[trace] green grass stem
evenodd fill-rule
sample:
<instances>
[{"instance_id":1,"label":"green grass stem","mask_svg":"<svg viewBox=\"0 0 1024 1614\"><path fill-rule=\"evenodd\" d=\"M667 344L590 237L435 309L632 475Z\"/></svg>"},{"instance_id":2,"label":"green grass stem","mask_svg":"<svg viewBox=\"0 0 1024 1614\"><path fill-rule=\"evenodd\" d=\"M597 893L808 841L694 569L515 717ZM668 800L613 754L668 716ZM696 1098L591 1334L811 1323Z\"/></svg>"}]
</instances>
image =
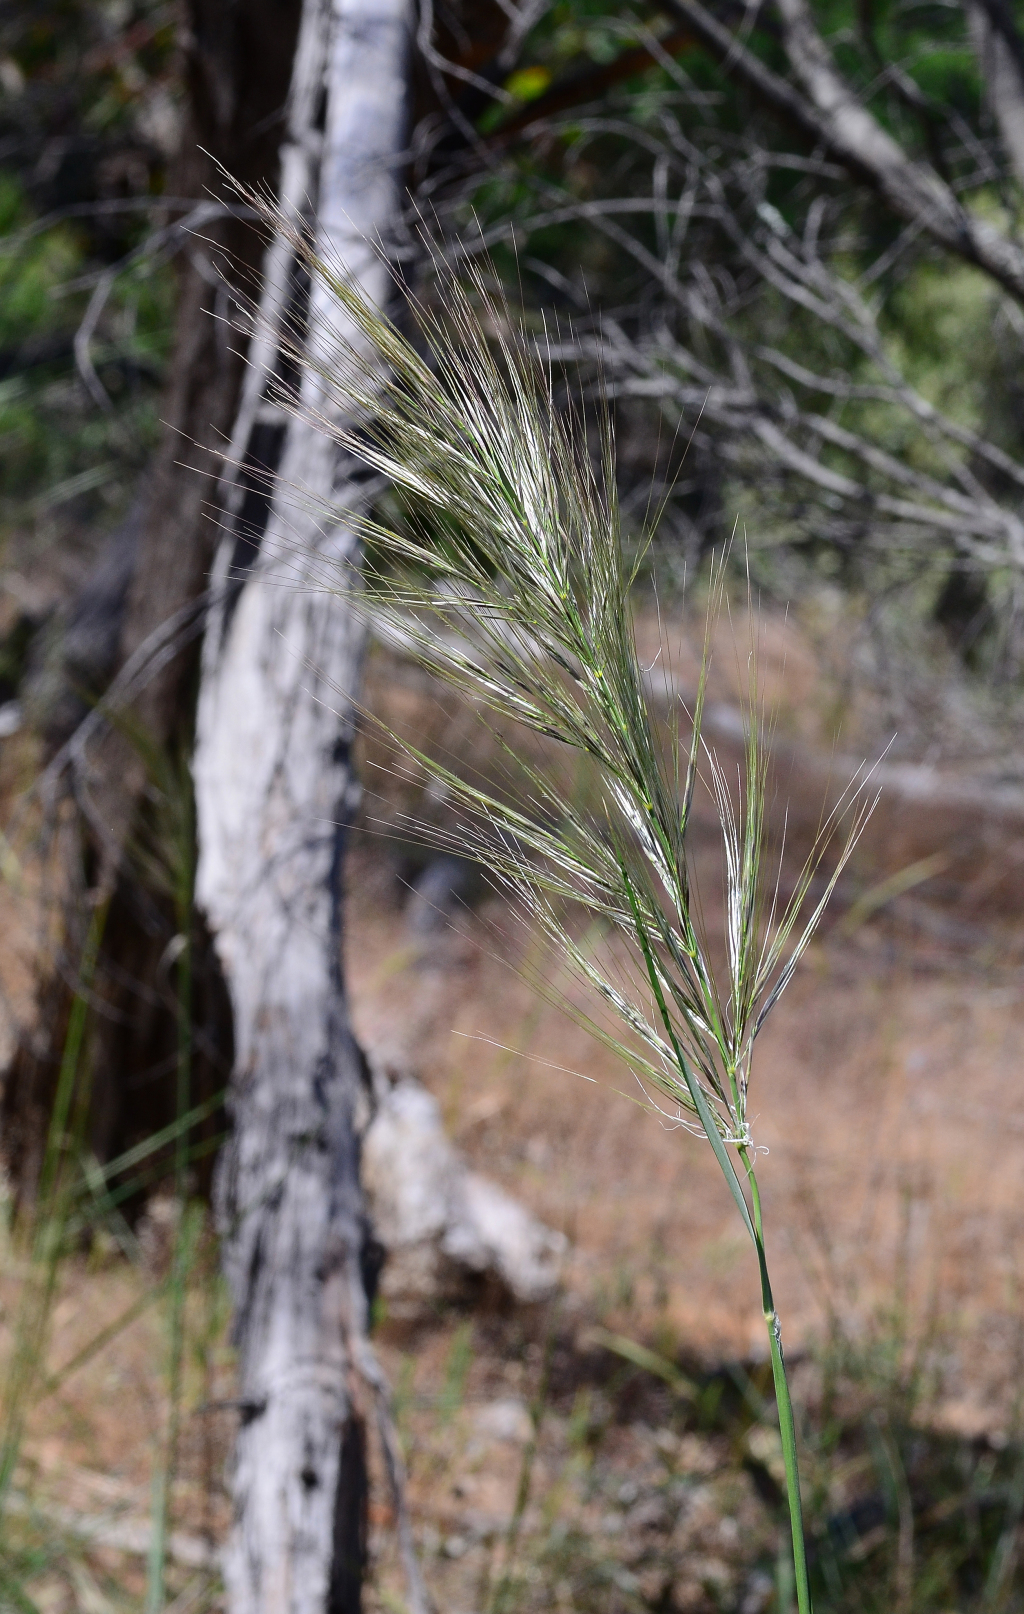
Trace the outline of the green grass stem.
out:
<instances>
[{"instance_id":1,"label":"green grass stem","mask_svg":"<svg viewBox=\"0 0 1024 1614\"><path fill-rule=\"evenodd\" d=\"M795 1423L782 1342L781 1324L775 1304L766 1260L761 1199L753 1163L747 1148L741 1145L739 1153L745 1167L751 1195L753 1228L761 1285L763 1311L768 1333L785 1472L788 1509L790 1517L796 1595L799 1614L811 1614L811 1607Z\"/></svg>"},{"instance_id":2,"label":"green grass stem","mask_svg":"<svg viewBox=\"0 0 1024 1614\"><path fill-rule=\"evenodd\" d=\"M260 562L336 592L467 700L508 760L508 778L490 786L391 736L392 743L443 789L448 823L405 821L404 827L434 845L479 860L518 902L598 1006L592 1012L548 981L537 983L632 1070L651 1108L709 1142L757 1257L785 1462L799 1614L810 1614L793 1412L766 1258L747 1097L756 1038L791 979L873 806L862 773L823 817L817 836L785 899L769 847L770 761L752 646L744 760L735 783L701 733L713 618L725 600L726 558L712 565L709 615L699 676L688 704L676 702L666 725L654 717L636 644L631 597L637 568L625 556L610 415L598 415L600 455L596 463L581 410L556 398L552 378L507 306L495 302L478 271L463 284L442 271L440 311L411 305L424 344L418 349L354 287L343 266L319 260L311 243L259 195L244 197L334 295L338 320L311 342L304 326L285 333L282 346L317 387L279 394L282 406L333 435L338 445L390 483L392 517L346 508L344 518L365 540L366 562L358 580L311 551L267 553ZM725 879L725 970L708 941L687 837L698 782L718 810ZM580 910L612 945L605 959L565 916ZM833 870L812 896L820 862L845 824ZM562 756L575 760L580 788L566 791ZM531 748L505 736L506 722L533 737Z\"/></svg>"},{"instance_id":3,"label":"green grass stem","mask_svg":"<svg viewBox=\"0 0 1024 1614\"><path fill-rule=\"evenodd\" d=\"M91 990L107 913L106 902L93 908L80 962L77 990L72 1001L37 1192L31 1208L31 1233L28 1268L16 1323L14 1348L4 1387L3 1433L0 1439L0 1515L18 1463L27 1415L35 1386L43 1367L49 1322L76 1197L73 1170L88 1109L88 1078L83 1076L83 1056Z\"/></svg>"}]
</instances>

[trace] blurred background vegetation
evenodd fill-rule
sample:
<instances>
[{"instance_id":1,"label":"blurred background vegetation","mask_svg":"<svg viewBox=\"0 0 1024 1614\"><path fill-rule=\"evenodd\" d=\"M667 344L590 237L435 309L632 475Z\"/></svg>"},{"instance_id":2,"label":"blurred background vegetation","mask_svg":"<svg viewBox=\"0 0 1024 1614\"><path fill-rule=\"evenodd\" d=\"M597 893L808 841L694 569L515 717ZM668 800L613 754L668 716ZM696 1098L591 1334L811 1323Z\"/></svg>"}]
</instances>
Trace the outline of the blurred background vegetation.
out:
<instances>
[{"instance_id":1,"label":"blurred background vegetation","mask_svg":"<svg viewBox=\"0 0 1024 1614\"><path fill-rule=\"evenodd\" d=\"M1024 309L1005 284L892 209L874 187L758 98L742 72L706 47L684 7L567 0L516 8L450 0L419 42L409 176L414 206L444 253L479 255L560 368L566 396L613 399L627 529L661 509L649 559L663 601L701 582L710 553L739 527L737 598L749 574L766 611L791 607L812 640L834 699L816 741L875 744L897 728L896 757L971 766L999 787L1023 777L1018 731L1024 662ZM5 807L42 768L111 673L111 626L128 588L119 544L160 443L194 238L178 222L221 190L175 195L192 67L185 11L146 0L23 0L0 15L0 737ZM637 1302L629 1269L594 1284L584 1319L435 1316L421 1332L383 1327L429 1574L442 1605L505 1614L518 1609L783 1611L791 1597L778 1547L782 1502L763 1365L736 1352L725 1365L696 1358L659 1305ZM51 1175L47 1238L9 1233L2 1303L7 1354L0 1607L58 1611L219 1606L212 1546L225 1522L219 1473L230 1437L230 1356L213 1240L200 1205L221 1123L209 1101L231 1061L221 1047L188 1163L176 1157L175 1110L138 1103L97 1179ZM818 1608L943 1614L1023 1608L1024 1457L1018 1389L1006 1382L998 1418L951 1430L934 1416L948 1343L933 1316L912 1317L895 1279L894 1301L850 1334L834 1318L799 1364ZM929 163L961 202L1020 249L1022 186L983 72L972 11L937 0L820 0L814 12L847 81L909 157ZM165 1021L161 1056L173 1076L185 976L167 950L195 920L174 881L192 856L189 787L177 733L130 737L146 773L149 818L136 836L133 878L146 895L147 954L137 973ZM1017 969L1019 932L1002 914L1004 930L954 934L941 968ZM775 14L725 4L719 11L757 62L784 76L787 62ZM385 1520L377 1519L374 1607L400 1606ZM143 1446L112 1502L81 1477L113 1466L126 1443ZM100 1406L128 1386L149 1419L145 1442ZM98 631L68 659L62 648L86 598L101 600ZM511 1431L480 1445L479 1408L513 1406ZM67 1365L88 1370L58 1419L52 1401ZM50 1351L48 1377L28 1393L25 1363ZM146 1527L126 1548L118 1510ZM55 1037L65 1062L76 1021ZM895 1264L913 1262L909 1231Z\"/></svg>"},{"instance_id":2,"label":"blurred background vegetation","mask_svg":"<svg viewBox=\"0 0 1024 1614\"><path fill-rule=\"evenodd\" d=\"M27 6L10 9L2 25L3 77L0 104L2 255L0 262L0 431L3 445L0 517L8 571L39 560L45 550L62 548L96 523L109 526L122 514L159 431L159 391L174 328L174 275L159 247L160 201L178 134L174 15L170 7ZM92 304L97 325L88 350L95 378L90 388L75 364L75 341Z\"/></svg>"},{"instance_id":3,"label":"blurred background vegetation","mask_svg":"<svg viewBox=\"0 0 1024 1614\"><path fill-rule=\"evenodd\" d=\"M666 498L655 550L662 582L691 573L740 520L758 584L780 601L823 582L842 591L845 612L868 623L871 652L953 675L960 666L1010 700L1020 683L1019 568L1007 537L963 516L963 526L900 518L879 505L894 489L885 455L929 480L921 502L934 511L943 491L980 491L996 510L1015 509L1021 486L998 461L1021 462L1021 311L984 271L951 255L755 101L739 73L722 70L674 13L569 1L540 8L503 63L488 59L498 36L491 11L438 7L435 59L421 63L413 194L444 237L471 251L478 234L512 295L560 332L575 386L603 384L617 400L623 500L639 521L651 498ZM179 17L166 5L22 4L2 23L0 354L1 489L7 628L24 559L64 575L70 551L94 552L97 533L123 516L158 432L160 390L173 338L177 263L190 250L166 185L183 126ZM1004 156L964 10L929 2L816 8L843 74L910 157L931 161L961 200L1016 238L1021 190ZM859 488L853 496L816 482L778 452L779 433L797 450ZM764 18L750 32L749 49L777 71L784 65L779 37ZM855 286L872 323L869 333L848 304ZM947 417L959 442L923 417L927 408ZM17 661L21 630L2 652Z\"/></svg>"}]
</instances>

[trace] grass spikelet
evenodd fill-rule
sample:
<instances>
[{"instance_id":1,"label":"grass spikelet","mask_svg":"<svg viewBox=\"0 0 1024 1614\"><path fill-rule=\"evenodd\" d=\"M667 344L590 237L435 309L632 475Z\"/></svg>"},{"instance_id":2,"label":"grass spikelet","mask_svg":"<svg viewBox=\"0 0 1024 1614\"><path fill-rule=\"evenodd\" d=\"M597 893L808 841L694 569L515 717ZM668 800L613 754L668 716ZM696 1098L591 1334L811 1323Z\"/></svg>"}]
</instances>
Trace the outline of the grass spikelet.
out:
<instances>
[{"instance_id":1,"label":"grass spikelet","mask_svg":"<svg viewBox=\"0 0 1024 1614\"><path fill-rule=\"evenodd\" d=\"M431 837L477 859L522 903L572 969L613 1011L619 1029L590 1025L633 1071L659 1110L709 1140L757 1255L786 1462L799 1609L809 1611L793 1418L766 1255L748 1100L755 1041L805 950L872 807L867 774L857 778L829 816L786 899L767 846L768 751L756 693L747 716L745 763L737 790L701 734L709 659L707 643L692 709L678 712L669 741L652 714L636 649L630 598L634 576L624 550L615 493L613 433L607 416L601 423L601 453L595 466L578 411L556 405L552 381L506 307L489 296L479 273L464 285L444 276L442 313L414 304L417 345L363 299L340 266L321 261L310 241L256 197L248 196L334 298L329 327L285 333L284 346L304 369L302 389L278 399L389 481L403 509L400 522L345 510L342 519L359 527L368 556L362 585L325 572L324 585L345 591L428 669L503 722L509 719L579 754L591 780L585 805L568 798L556 770L520 760L527 788L511 800L414 751L412 755L442 784L459 823ZM726 882L726 967L713 964L691 878L687 835L699 776L711 790L720 819ZM631 962L618 970L580 936L568 914L581 908ZM723 598L726 565L720 559L711 578L712 616ZM821 860L832 848L832 870L807 908Z\"/></svg>"}]
</instances>

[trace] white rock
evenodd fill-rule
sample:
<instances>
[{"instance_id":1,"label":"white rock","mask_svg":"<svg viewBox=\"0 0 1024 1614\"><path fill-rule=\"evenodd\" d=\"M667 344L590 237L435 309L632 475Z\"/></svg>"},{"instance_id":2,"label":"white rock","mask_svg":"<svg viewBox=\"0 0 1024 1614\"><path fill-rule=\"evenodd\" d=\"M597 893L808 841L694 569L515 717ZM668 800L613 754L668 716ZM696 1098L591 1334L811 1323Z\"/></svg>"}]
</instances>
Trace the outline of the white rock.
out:
<instances>
[{"instance_id":1,"label":"white rock","mask_svg":"<svg viewBox=\"0 0 1024 1614\"><path fill-rule=\"evenodd\" d=\"M397 1314L412 1312L436 1299L455 1298L470 1277L494 1277L515 1300L528 1304L548 1298L556 1290L567 1245L564 1235L547 1228L501 1187L471 1171L445 1134L437 1101L417 1082L405 1076L396 1082L377 1081L378 1106L363 1141L363 1181L373 1228L389 1256L381 1281L382 1294Z\"/></svg>"},{"instance_id":2,"label":"white rock","mask_svg":"<svg viewBox=\"0 0 1024 1614\"><path fill-rule=\"evenodd\" d=\"M528 1444L533 1432L533 1424L526 1404L518 1398L506 1398L484 1404L474 1409L473 1422L477 1434L487 1440L522 1445Z\"/></svg>"},{"instance_id":3,"label":"white rock","mask_svg":"<svg viewBox=\"0 0 1024 1614\"><path fill-rule=\"evenodd\" d=\"M437 1101L419 1083L405 1078L384 1093L363 1141L363 1181L377 1235L388 1251L443 1236L450 1224L452 1189L464 1168L444 1132Z\"/></svg>"},{"instance_id":4,"label":"white rock","mask_svg":"<svg viewBox=\"0 0 1024 1614\"><path fill-rule=\"evenodd\" d=\"M477 1173L464 1171L452 1218L442 1241L443 1252L475 1272L494 1272L517 1300L527 1303L546 1299L556 1289L567 1247L566 1237L540 1223L523 1205L497 1185Z\"/></svg>"}]
</instances>

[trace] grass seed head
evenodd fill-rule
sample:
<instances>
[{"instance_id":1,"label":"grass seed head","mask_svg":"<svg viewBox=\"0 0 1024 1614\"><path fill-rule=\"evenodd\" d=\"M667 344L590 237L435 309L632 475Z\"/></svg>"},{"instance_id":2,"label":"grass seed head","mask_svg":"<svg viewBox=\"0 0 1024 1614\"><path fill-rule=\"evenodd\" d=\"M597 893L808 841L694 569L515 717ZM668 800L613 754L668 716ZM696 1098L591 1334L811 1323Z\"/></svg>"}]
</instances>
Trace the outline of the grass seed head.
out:
<instances>
[{"instance_id":1,"label":"grass seed head","mask_svg":"<svg viewBox=\"0 0 1024 1614\"><path fill-rule=\"evenodd\" d=\"M635 644L630 593L633 575L625 554L615 491L613 431L607 413L600 422L601 460L595 467L579 410L557 404L552 374L506 303L488 291L481 270L469 270L462 282L439 266L440 312L414 300L415 342L361 295L342 268L319 257L314 242L259 197L248 195L270 228L282 232L330 300L314 299L312 315L324 328L285 332L284 347L305 370L301 391L278 389L281 401L387 480L402 509L399 519L344 509L364 540L365 564L361 588L329 569L322 575L431 671L483 708L493 722L513 721L578 753L591 775L585 806L567 800L557 773L523 760L526 791L508 798L405 746L444 789L459 825L429 835L479 859L524 905L568 964L614 1013L617 1031L575 1007L572 1012L621 1055L663 1114L740 1146L751 1142L747 1103L754 1040L792 976L872 806L860 776L827 819L788 899L781 900L778 871L769 870L766 827L769 755L755 690L747 717L745 766L737 789L701 733L709 660L708 640L693 706L666 738L651 709ZM686 843L695 786L701 776L713 795L721 825L726 887L725 975L711 961ZM804 913L821 860L842 829L839 851L822 893ZM569 915L581 907L618 949L596 948ZM727 564L720 557L712 570L711 615L722 604Z\"/></svg>"}]
</instances>

